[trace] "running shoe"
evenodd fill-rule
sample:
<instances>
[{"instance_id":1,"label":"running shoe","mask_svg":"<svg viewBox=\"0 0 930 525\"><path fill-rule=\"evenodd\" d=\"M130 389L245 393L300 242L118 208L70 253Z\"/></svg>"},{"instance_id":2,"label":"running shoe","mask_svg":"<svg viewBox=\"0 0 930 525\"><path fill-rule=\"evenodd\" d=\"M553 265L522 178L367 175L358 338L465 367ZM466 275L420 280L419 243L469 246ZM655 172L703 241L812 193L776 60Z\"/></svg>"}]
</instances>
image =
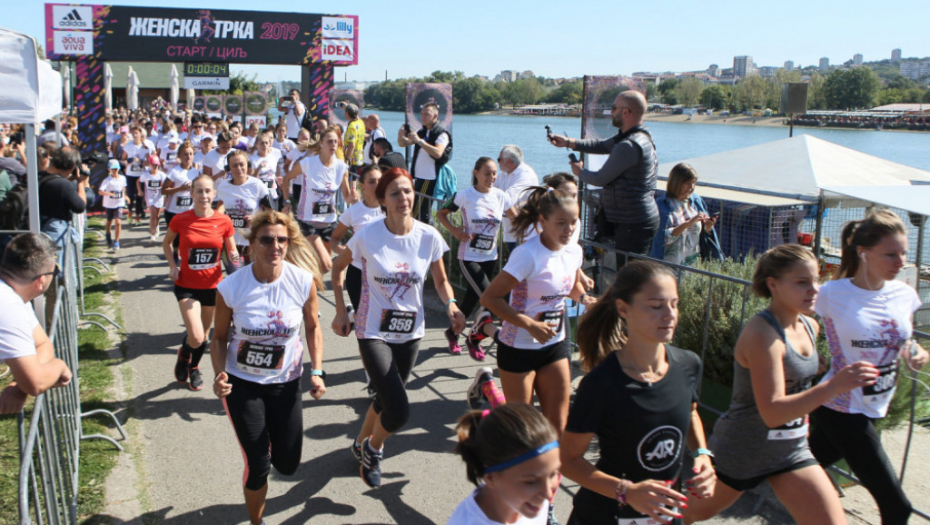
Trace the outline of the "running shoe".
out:
<instances>
[{"instance_id":1,"label":"running shoe","mask_svg":"<svg viewBox=\"0 0 930 525\"><path fill-rule=\"evenodd\" d=\"M374 451L370 444L370 437L364 440L361 446L362 463L360 467L360 474L363 481L366 485L372 488L380 488L381 484L381 463L383 459L383 451Z\"/></svg>"},{"instance_id":2,"label":"running shoe","mask_svg":"<svg viewBox=\"0 0 930 525\"><path fill-rule=\"evenodd\" d=\"M190 389L194 391L198 391L202 390L204 385L201 373L199 367L189 368L189 385Z\"/></svg>"},{"instance_id":3,"label":"running shoe","mask_svg":"<svg viewBox=\"0 0 930 525\"><path fill-rule=\"evenodd\" d=\"M467 404L471 410L479 410L484 403L485 399L482 389L483 385L489 381L493 381L493 373L490 368L484 367L477 371L474 379L467 391Z\"/></svg>"},{"instance_id":4,"label":"running shoe","mask_svg":"<svg viewBox=\"0 0 930 525\"><path fill-rule=\"evenodd\" d=\"M488 337L484 332L484 327L493 322L493 319L490 312L486 310L483 310L477 319L476 319L468 333L468 341L474 341L476 344L479 343Z\"/></svg>"},{"instance_id":5,"label":"running shoe","mask_svg":"<svg viewBox=\"0 0 930 525\"><path fill-rule=\"evenodd\" d=\"M117 240L113 242L113 250L115 251L120 249L120 242Z\"/></svg>"},{"instance_id":6,"label":"running shoe","mask_svg":"<svg viewBox=\"0 0 930 525\"><path fill-rule=\"evenodd\" d=\"M174 370L174 374L176 379L179 383L186 384L189 378L189 365L191 358L189 352L183 352L186 346L185 341L182 341L182 345L179 349L177 359Z\"/></svg>"},{"instance_id":7,"label":"running shoe","mask_svg":"<svg viewBox=\"0 0 930 525\"><path fill-rule=\"evenodd\" d=\"M355 458L360 464L363 462L362 452L362 448L357 442L355 438L352 438L352 443L350 449L352 454Z\"/></svg>"},{"instance_id":8,"label":"running shoe","mask_svg":"<svg viewBox=\"0 0 930 525\"><path fill-rule=\"evenodd\" d=\"M449 352L454 355L460 355L462 352L461 346L458 343L458 337L450 326L444 333L448 343L449 347Z\"/></svg>"}]
</instances>

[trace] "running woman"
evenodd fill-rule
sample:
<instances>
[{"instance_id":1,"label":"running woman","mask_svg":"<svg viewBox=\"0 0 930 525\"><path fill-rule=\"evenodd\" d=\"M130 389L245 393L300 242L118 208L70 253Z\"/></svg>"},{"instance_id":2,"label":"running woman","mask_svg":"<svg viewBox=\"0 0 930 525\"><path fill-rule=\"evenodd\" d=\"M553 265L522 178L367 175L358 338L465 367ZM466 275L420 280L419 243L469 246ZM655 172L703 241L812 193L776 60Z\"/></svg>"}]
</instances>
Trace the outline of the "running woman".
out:
<instances>
[{"instance_id":1,"label":"running woman","mask_svg":"<svg viewBox=\"0 0 930 525\"><path fill-rule=\"evenodd\" d=\"M279 210L279 182L283 184L283 179L278 178L278 165L282 158L280 151L271 147L273 136L269 130L259 135L255 141L255 152L249 158L250 163L249 170L250 175L259 179L267 186L272 209Z\"/></svg>"},{"instance_id":2,"label":"running woman","mask_svg":"<svg viewBox=\"0 0 930 525\"><path fill-rule=\"evenodd\" d=\"M169 267L169 275L174 284L174 291L186 330L179 350L174 372L177 381L196 391L203 389L203 382L199 364L208 345L207 337L214 318L216 287L222 279L222 269L220 265L220 252L225 247L231 259L238 260L232 221L226 216L214 210L211 205L215 195L214 182L210 176L201 175L196 177L191 186L192 209L176 214L171 221L162 244ZM173 245L177 239L179 243L180 264L176 259ZM192 148L188 143L185 152Z\"/></svg>"},{"instance_id":3,"label":"running woman","mask_svg":"<svg viewBox=\"0 0 930 525\"><path fill-rule=\"evenodd\" d=\"M135 123L131 128L132 141L122 145L122 160L127 163L126 172L127 185L126 189L129 209L130 223L141 221L144 215L143 196L138 190L137 182L139 177L145 172L146 160L149 156L156 154L155 145L149 140L145 138L145 131Z\"/></svg>"},{"instance_id":4,"label":"running woman","mask_svg":"<svg viewBox=\"0 0 930 525\"><path fill-rule=\"evenodd\" d=\"M914 288L895 278L906 261L908 246L907 229L899 217L889 210L877 210L868 214L864 220L847 223L842 232L842 259L835 279L822 286L815 308L823 321L832 358L830 369L821 381L830 381L849 364L865 361L877 368L879 375L875 382L834 397L812 412L814 425L810 438L810 446L815 458L823 465L830 465L842 458L846 460L853 472L875 499L884 525L907 524L912 507L879 440L874 421L885 417L894 394L900 358L910 370L918 370L928 362L928 353L911 339L913 334L912 315L922 304Z\"/></svg>"},{"instance_id":5,"label":"running woman","mask_svg":"<svg viewBox=\"0 0 930 525\"><path fill-rule=\"evenodd\" d=\"M477 327L479 319L485 324L492 322L490 315L481 315L484 311L479 304L480 298L496 275L499 255L497 241L502 219L505 215L512 219L516 217L511 198L506 192L494 187L497 176L497 165L490 157L480 157L476 162L473 170L472 187L456 193L437 214L437 220L459 240L458 259L461 270L469 285L460 307L467 318L475 313L476 332L482 333L481 327ZM477 337L466 338L466 345L472 358L482 362L486 357ZM451 354L461 353L457 335L450 328L445 331ZM449 214L461 210L462 226L454 226L449 220Z\"/></svg>"},{"instance_id":6,"label":"running woman","mask_svg":"<svg viewBox=\"0 0 930 525\"><path fill-rule=\"evenodd\" d=\"M508 401L531 404L536 393L543 413L558 431L564 429L569 407L571 342L565 339L565 299L569 297L578 302L594 303L585 292L577 275L582 263L582 247L569 243L577 224L579 207L576 200L562 191L536 187L531 189L525 205L513 221L513 231L518 235L537 222L541 231L539 236L517 247L500 274L495 277L481 297L481 304L503 320L502 329L494 336L498 346L498 366L504 394ZM486 335L494 327L489 322L483 329Z\"/></svg>"},{"instance_id":7,"label":"running woman","mask_svg":"<svg viewBox=\"0 0 930 525\"><path fill-rule=\"evenodd\" d=\"M193 208L193 200L190 192L192 183L200 174L199 170L193 166L194 148L192 143L185 141L178 149L178 166L170 170L162 187L162 192L166 197L165 218L166 230L170 228L170 223L173 217L178 214ZM173 247L177 249L177 238Z\"/></svg>"},{"instance_id":8,"label":"running woman","mask_svg":"<svg viewBox=\"0 0 930 525\"><path fill-rule=\"evenodd\" d=\"M120 246L119 242L121 235L121 220L122 210L129 205L129 198L126 191L127 185L127 178L119 173L120 165L116 159L109 159L108 164L108 175L100 184L98 192L103 197L103 206L106 211L106 240L108 248L111 247L115 250L119 250ZM111 227L115 222L115 238L111 238Z\"/></svg>"},{"instance_id":9,"label":"running woman","mask_svg":"<svg viewBox=\"0 0 930 525\"><path fill-rule=\"evenodd\" d=\"M680 509L688 504L688 498L673 486L680 477L685 443L695 457L693 475L686 483L689 491L702 499L713 495L715 480L714 471L697 408L697 389L703 366L695 353L670 346L678 318L678 295L675 275L666 267L649 261L632 261L620 269L612 286L582 317L578 329L578 341L585 370L589 371L578 388L560 444L563 475L582 486L574 498L574 508L567 525L644 523L648 516L659 523L680 523ZM584 456L597 435L600 458L593 466Z\"/></svg>"},{"instance_id":10,"label":"running woman","mask_svg":"<svg viewBox=\"0 0 930 525\"><path fill-rule=\"evenodd\" d=\"M734 503L743 494L766 480L798 524L846 524L846 518L835 489L824 471L814 458L808 446L808 414L828 399L862 386L874 384L877 370L864 361L848 365L831 379L812 387L819 365L816 343L819 326L812 316L819 287L819 268L812 252L796 244L786 244L768 250L758 260L753 280L753 290L758 296L771 299L769 306L747 324L736 343L734 365L733 397L728 411L717 420L709 445L716 453L717 486L712 498L694 500L684 512L686 524L709 519Z\"/></svg>"},{"instance_id":11,"label":"running woman","mask_svg":"<svg viewBox=\"0 0 930 525\"><path fill-rule=\"evenodd\" d=\"M323 273L328 272L332 267L332 255L328 246L337 221L336 195L348 186L348 165L336 157L339 141L338 132L335 127L329 127L321 136L319 155L307 157L301 160L289 171L285 180L296 178L301 180L302 191L295 215L303 233L317 252Z\"/></svg>"},{"instance_id":12,"label":"running woman","mask_svg":"<svg viewBox=\"0 0 930 525\"><path fill-rule=\"evenodd\" d=\"M531 406L518 403L504 405L491 411L472 411L460 418L456 429L459 441L456 450L465 463L468 480L478 487L456 508L446 525L545 525L548 521L549 502L559 484L559 453L558 434L549 421Z\"/></svg>"},{"instance_id":13,"label":"running woman","mask_svg":"<svg viewBox=\"0 0 930 525\"><path fill-rule=\"evenodd\" d=\"M162 188L167 176L160 168L161 164L160 158L155 155L150 155L147 159L148 170L139 177L136 183L139 194L143 195L148 210L149 220L150 242L156 242L157 238L160 233L158 221L159 221L161 212L165 206L165 197L162 192Z\"/></svg>"},{"instance_id":14,"label":"running woman","mask_svg":"<svg viewBox=\"0 0 930 525\"><path fill-rule=\"evenodd\" d=\"M355 329L362 361L376 394L366 414L358 436L351 444L351 451L361 464L360 475L367 486L377 488L381 486L381 467L385 439L405 425L411 413L405 386L417 358L419 343L425 332L425 317L423 303L423 288L428 272L432 277L437 293L446 306L449 320L458 333L464 328L465 319L458 307L441 258L448 247L436 229L415 220L411 216L414 201L413 178L405 169L393 168L383 174L375 193L385 211L386 219L370 225L355 234L335 262L332 280L337 312L331 326L337 335L347 338L350 328L343 290L343 272L352 260L358 262L362 269L362 301L356 314Z\"/></svg>"},{"instance_id":15,"label":"running woman","mask_svg":"<svg viewBox=\"0 0 930 525\"><path fill-rule=\"evenodd\" d=\"M231 180L223 180L217 182L216 200L222 203L225 214L231 219L236 232L236 242L239 254L247 263L250 259L248 254L250 230L252 217L261 210L271 209L271 204L268 198L268 187L257 178L248 176L248 155L242 150L232 150L227 156L225 170L231 174ZM227 266L227 273L232 273L237 267L235 262L227 258L228 262L233 264Z\"/></svg>"},{"instance_id":16,"label":"running woman","mask_svg":"<svg viewBox=\"0 0 930 525\"><path fill-rule=\"evenodd\" d=\"M268 487L267 478L272 465L282 475L294 475L300 463L304 434L300 381L303 369L302 358L301 325L305 325L310 363L310 395L319 400L326 391L323 363L323 337L318 318L318 292L323 286L315 257L296 224L288 215L273 210L255 216L249 239L253 256L252 263L221 282L218 287L215 330L211 348L211 358L215 373L214 392L223 401L226 412L232 423L246 462L244 478L244 497L251 524L261 524Z\"/></svg>"},{"instance_id":17,"label":"running woman","mask_svg":"<svg viewBox=\"0 0 930 525\"><path fill-rule=\"evenodd\" d=\"M296 146L285 154L285 162L284 167L285 183L282 188L283 195L287 200L283 209L287 211L298 206L302 192L301 178L297 176L290 178L286 176L288 172L294 168L302 159L318 154L317 143L311 143L311 132L305 128L300 128L298 134Z\"/></svg>"},{"instance_id":18,"label":"running woman","mask_svg":"<svg viewBox=\"0 0 930 525\"><path fill-rule=\"evenodd\" d=\"M228 174L226 158L232 150L234 135L228 131L224 131L217 136L216 141L216 148L205 154L202 160L201 172L211 176L216 180L225 179Z\"/></svg>"}]
</instances>

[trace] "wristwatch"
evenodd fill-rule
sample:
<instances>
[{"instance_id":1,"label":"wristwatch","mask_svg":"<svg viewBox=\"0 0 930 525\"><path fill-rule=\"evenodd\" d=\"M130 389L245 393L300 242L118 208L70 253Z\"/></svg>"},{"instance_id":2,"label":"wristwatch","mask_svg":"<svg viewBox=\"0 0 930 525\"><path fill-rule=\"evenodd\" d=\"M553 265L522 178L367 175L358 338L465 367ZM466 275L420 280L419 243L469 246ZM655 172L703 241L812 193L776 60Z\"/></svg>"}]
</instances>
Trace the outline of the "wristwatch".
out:
<instances>
[{"instance_id":1,"label":"wristwatch","mask_svg":"<svg viewBox=\"0 0 930 525\"><path fill-rule=\"evenodd\" d=\"M318 376L325 380L327 375L325 371L321 369L311 369L310 374L312 376Z\"/></svg>"}]
</instances>

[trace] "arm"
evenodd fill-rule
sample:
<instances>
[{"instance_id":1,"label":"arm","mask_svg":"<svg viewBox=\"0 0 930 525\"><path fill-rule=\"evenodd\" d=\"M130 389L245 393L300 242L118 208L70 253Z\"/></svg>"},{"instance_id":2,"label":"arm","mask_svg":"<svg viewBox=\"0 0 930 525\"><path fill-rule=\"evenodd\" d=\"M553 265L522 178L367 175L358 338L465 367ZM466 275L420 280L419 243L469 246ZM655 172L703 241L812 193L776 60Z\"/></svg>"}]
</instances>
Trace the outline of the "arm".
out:
<instances>
[{"instance_id":1,"label":"arm","mask_svg":"<svg viewBox=\"0 0 930 525\"><path fill-rule=\"evenodd\" d=\"M233 263L238 264L240 257L237 246L235 242L235 238L234 235L225 238L225 245L228 257Z\"/></svg>"},{"instance_id":2,"label":"arm","mask_svg":"<svg viewBox=\"0 0 930 525\"><path fill-rule=\"evenodd\" d=\"M216 293L214 332L210 350L211 362L215 373L214 386L214 394L221 399L231 394L232 387L228 382L228 376L225 371L228 348L228 340L232 317L232 311L227 305L221 293Z\"/></svg>"},{"instance_id":3,"label":"arm","mask_svg":"<svg viewBox=\"0 0 930 525\"><path fill-rule=\"evenodd\" d=\"M350 325L346 308L344 293L343 294L344 286L345 270L351 262L353 257L351 249L346 247L333 263L331 271L331 281L334 297L336 313L332 325L333 332L342 337L348 337L350 330Z\"/></svg>"},{"instance_id":4,"label":"arm","mask_svg":"<svg viewBox=\"0 0 930 525\"><path fill-rule=\"evenodd\" d=\"M577 303L583 304L587 307L593 305L597 300L597 298L586 293L587 285L586 287L587 278L580 268L576 272L576 277L574 285L569 295L570 298Z\"/></svg>"},{"instance_id":5,"label":"arm","mask_svg":"<svg viewBox=\"0 0 930 525\"><path fill-rule=\"evenodd\" d=\"M441 157L445 151L449 143L444 144L430 145L426 140L421 138L417 143L422 149L434 159L437 159Z\"/></svg>"},{"instance_id":6,"label":"arm","mask_svg":"<svg viewBox=\"0 0 930 525\"><path fill-rule=\"evenodd\" d=\"M686 487L694 494L701 498L708 498L713 496L716 478L711 458L704 453L694 458L694 466L692 470L695 476L686 481ZM691 416L691 422L687 437L688 448L693 452L699 449L706 449L707 445L702 421L698 412L698 403L692 403Z\"/></svg>"},{"instance_id":7,"label":"arm","mask_svg":"<svg viewBox=\"0 0 930 525\"><path fill-rule=\"evenodd\" d=\"M177 238L178 234L169 228L166 232L163 242L163 251L169 266L169 278L173 281L177 281L179 277L179 269L174 259L173 248L172 244L175 238Z\"/></svg>"},{"instance_id":8,"label":"arm","mask_svg":"<svg viewBox=\"0 0 930 525\"><path fill-rule=\"evenodd\" d=\"M579 179L583 182L601 187L605 186L618 177L625 171L634 165L639 161L642 154L638 146L629 141L622 141L613 146L605 163L598 172L594 172L584 169L578 173Z\"/></svg>"},{"instance_id":9,"label":"arm","mask_svg":"<svg viewBox=\"0 0 930 525\"><path fill-rule=\"evenodd\" d=\"M405 147L410 146L416 144L419 138L415 131L411 130L409 134L405 135L403 126L398 130L397 142L400 147Z\"/></svg>"},{"instance_id":10,"label":"arm","mask_svg":"<svg viewBox=\"0 0 930 525\"><path fill-rule=\"evenodd\" d=\"M738 362L750 369L754 397L762 420L771 429L805 416L835 396L855 388L873 383L879 372L867 362L859 362L849 365L838 372L831 380L823 382L803 392L787 395L785 391L785 383L783 361L785 346L772 329L760 319L753 319L738 340L735 350Z\"/></svg>"},{"instance_id":11,"label":"arm","mask_svg":"<svg viewBox=\"0 0 930 525\"><path fill-rule=\"evenodd\" d=\"M307 337L308 350L311 361L311 365L313 369L322 369L323 357L323 336L318 315L318 298L315 285L310 288L311 290L303 309L303 316ZM323 378L320 376L311 375L310 380L311 385L310 392L311 396L315 399L320 399L326 390Z\"/></svg>"},{"instance_id":12,"label":"arm","mask_svg":"<svg viewBox=\"0 0 930 525\"><path fill-rule=\"evenodd\" d=\"M18 388L25 394L36 396L53 387L66 385L70 382L72 375L66 364L60 359L53 357L54 351L52 344L44 330L40 325L36 325L32 334L35 341L36 354L6 360Z\"/></svg>"},{"instance_id":13,"label":"arm","mask_svg":"<svg viewBox=\"0 0 930 525\"><path fill-rule=\"evenodd\" d=\"M459 309L454 299L454 293L447 277L442 259L439 259L431 263L430 268L436 290L442 301L446 304L447 314L452 325L453 330L457 335L465 329L466 321L464 314Z\"/></svg>"},{"instance_id":14,"label":"arm","mask_svg":"<svg viewBox=\"0 0 930 525\"><path fill-rule=\"evenodd\" d=\"M290 181L298 176L302 174L302 167L299 161L295 161L292 165L290 169L287 171L284 179L285 185Z\"/></svg>"},{"instance_id":15,"label":"arm","mask_svg":"<svg viewBox=\"0 0 930 525\"><path fill-rule=\"evenodd\" d=\"M337 224L331 236L331 238L327 246L330 251L333 251L335 246L337 246L348 231L348 226L347 226L341 222L337 221Z\"/></svg>"},{"instance_id":16,"label":"arm","mask_svg":"<svg viewBox=\"0 0 930 525\"><path fill-rule=\"evenodd\" d=\"M504 299L519 282L506 271L501 271L490 284L481 297L480 304L500 318L520 328L527 330L534 339L544 343L558 334L545 323L533 319L517 311Z\"/></svg>"},{"instance_id":17,"label":"arm","mask_svg":"<svg viewBox=\"0 0 930 525\"><path fill-rule=\"evenodd\" d=\"M470 241L472 236L468 234L465 226L456 227L449 221L448 217L452 211L450 208L441 208L437 213L437 219L453 236L461 242L466 242Z\"/></svg>"}]
</instances>

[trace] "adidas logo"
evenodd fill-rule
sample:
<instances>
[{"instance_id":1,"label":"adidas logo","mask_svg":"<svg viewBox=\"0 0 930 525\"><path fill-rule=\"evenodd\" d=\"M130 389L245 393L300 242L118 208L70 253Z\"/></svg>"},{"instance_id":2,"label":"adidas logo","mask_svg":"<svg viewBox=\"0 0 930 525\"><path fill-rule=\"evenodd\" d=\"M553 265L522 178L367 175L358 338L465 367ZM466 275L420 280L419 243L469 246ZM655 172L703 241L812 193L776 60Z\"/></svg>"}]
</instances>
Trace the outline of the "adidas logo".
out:
<instances>
[{"instance_id":1,"label":"adidas logo","mask_svg":"<svg viewBox=\"0 0 930 525\"><path fill-rule=\"evenodd\" d=\"M90 22L83 19L77 9L73 9L60 19L58 23L60 27L86 28L90 29Z\"/></svg>"}]
</instances>

